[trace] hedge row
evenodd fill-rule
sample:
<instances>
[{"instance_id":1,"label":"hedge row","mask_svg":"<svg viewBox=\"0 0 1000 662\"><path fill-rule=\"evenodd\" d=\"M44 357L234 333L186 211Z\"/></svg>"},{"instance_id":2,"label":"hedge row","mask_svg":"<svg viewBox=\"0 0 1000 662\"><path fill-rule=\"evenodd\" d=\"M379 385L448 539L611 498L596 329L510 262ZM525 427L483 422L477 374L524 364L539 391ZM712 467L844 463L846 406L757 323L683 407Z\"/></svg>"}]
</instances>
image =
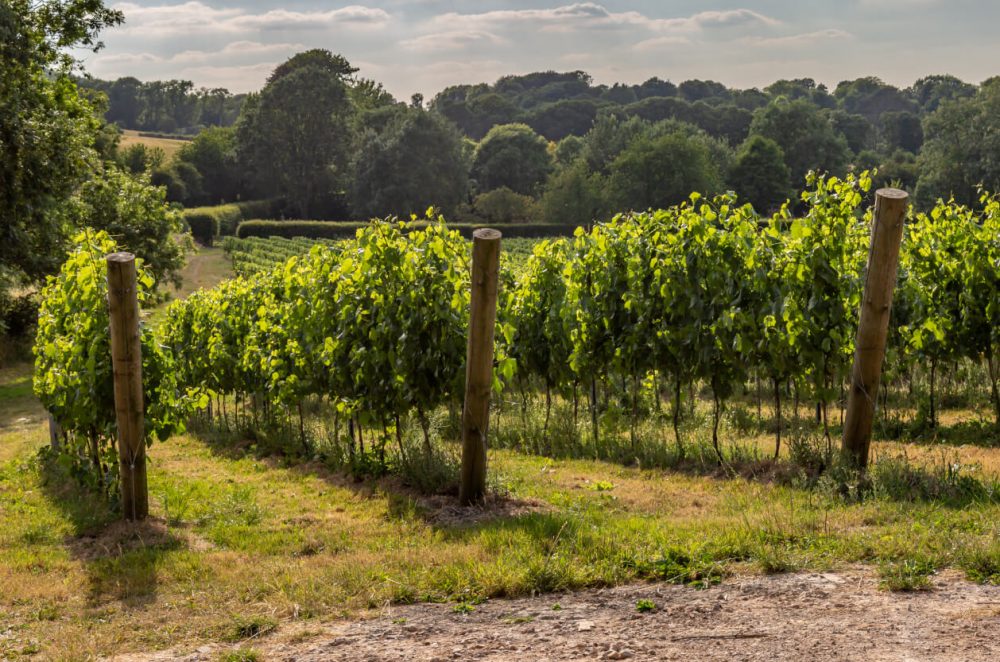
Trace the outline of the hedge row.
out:
<instances>
[{"instance_id":1,"label":"hedge row","mask_svg":"<svg viewBox=\"0 0 1000 662\"><path fill-rule=\"evenodd\" d=\"M273 214L279 201L271 200L259 200L203 207L190 208L184 211L184 216L194 238L204 245L211 245L214 238L218 236L229 236L235 234L240 223L246 219L259 218Z\"/></svg>"},{"instance_id":2,"label":"hedge row","mask_svg":"<svg viewBox=\"0 0 1000 662\"><path fill-rule=\"evenodd\" d=\"M138 134L139 137L145 137L150 138L171 140L188 141L193 141L194 137L190 135L165 133L139 131Z\"/></svg>"},{"instance_id":3,"label":"hedge row","mask_svg":"<svg viewBox=\"0 0 1000 662\"><path fill-rule=\"evenodd\" d=\"M237 230L236 236L240 238L259 237L280 237L289 238L302 237L314 239L341 239L354 237L357 230L368 226L368 222L296 221L251 220L241 223ZM506 238L537 238L563 236L572 236L579 225L563 224L491 224L487 227L499 230ZM471 238L473 230L485 226L478 224L459 223L449 224L449 228L459 231L464 238ZM424 221L411 224L414 229L423 229L427 225Z\"/></svg>"}]
</instances>

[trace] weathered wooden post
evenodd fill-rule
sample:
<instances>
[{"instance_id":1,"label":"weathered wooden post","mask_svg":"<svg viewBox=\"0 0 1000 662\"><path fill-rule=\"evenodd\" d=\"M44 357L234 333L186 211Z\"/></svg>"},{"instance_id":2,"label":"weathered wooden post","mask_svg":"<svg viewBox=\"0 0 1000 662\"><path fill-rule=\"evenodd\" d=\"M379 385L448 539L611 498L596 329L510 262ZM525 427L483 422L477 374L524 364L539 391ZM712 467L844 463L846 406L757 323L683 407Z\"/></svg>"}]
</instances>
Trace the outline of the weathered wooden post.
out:
<instances>
[{"instance_id":1,"label":"weathered wooden post","mask_svg":"<svg viewBox=\"0 0 1000 662\"><path fill-rule=\"evenodd\" d=\"M465 397L462 422L463 434L463 448L460 493L460 504L467 505L481 502L485 496L486 480L487 440L492 374L501 232L490 229L477 229L473 234L473 255L471 275L471 298L468 340Z\"/></svg>"},{"instance_id":2,"label":"weathered wooden post","mask_svg":"<svg viewBox=\"0 0 1000 662\"><path fill-rule=\"evenodd\" d=\"M120 252L107 255L111 350L114 376L114 390L118 435L119 465L123 516L130 520L143 520L148 514L148 499L145 457L143 386L135 256L129 253Z\"/></svg>"},{"instance_id":3,"label":"weathered wooden post","mask_svg":"<svg viewBox=\"0 0 1000 662\"><path fill-rule=\"evenodd\" d=\"M845 460L857 469L864 470L868 462L872 428L881 373L885 353L893 292L896 284L901 240L908 203L908 194L898 189L881 189L876 192L875 210L871 234L870 249L856 341L856 350L843 432L842 453Z\"/></svg>"}]
</instances>

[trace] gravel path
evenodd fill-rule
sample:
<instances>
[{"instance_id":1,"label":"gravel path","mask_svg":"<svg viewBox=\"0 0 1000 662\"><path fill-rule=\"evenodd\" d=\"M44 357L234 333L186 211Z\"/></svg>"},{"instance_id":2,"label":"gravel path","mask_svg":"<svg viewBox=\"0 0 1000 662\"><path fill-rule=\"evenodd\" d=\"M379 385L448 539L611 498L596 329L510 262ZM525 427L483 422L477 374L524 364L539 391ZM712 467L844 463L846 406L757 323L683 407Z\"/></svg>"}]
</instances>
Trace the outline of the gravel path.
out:
<instances>
[{"instance_id":1,"label":"gravel path","mask_svg":"<svg viewBox=\"0 0 1000 662\"><path fill-rule=\"evenodd\" d=\"M329 624L304 632L284 631L252 644L264 659L309 662L331 660L371 661L530 660L797 660L803 662L854 660L879 661L967 661L1000 660L1000 587L970 584L951 572L935 578L934 590L909 594L881 592L870 571L737 578L703 591L656 583L513 600L492 600L467 613L455 612L455 605L425 604L388 609L373 619ZM210 661L232 647L205 646L193 652L174 651L148 656L128 656L129 660L181 659ZM642 614L635 609L638 600L652 600L657 609Z\"/></svg>"}]
</instances>

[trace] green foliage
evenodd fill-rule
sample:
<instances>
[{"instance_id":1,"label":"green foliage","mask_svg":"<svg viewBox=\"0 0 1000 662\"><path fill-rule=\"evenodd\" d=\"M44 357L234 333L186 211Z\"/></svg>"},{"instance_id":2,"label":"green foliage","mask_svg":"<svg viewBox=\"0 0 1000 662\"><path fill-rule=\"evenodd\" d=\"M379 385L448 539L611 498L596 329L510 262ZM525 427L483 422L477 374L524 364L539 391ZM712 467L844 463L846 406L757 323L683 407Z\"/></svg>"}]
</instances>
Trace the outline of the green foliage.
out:
<instances>
[{"instance_id":1,"label":"green foliage","mask_svg":"<svg viewBox=\"0 0 1000 662\"><path fill-rule=\"evenodd\" d=\"M163 190L152 186L146 174L132 175L107 162L93 177L79 188L64 210L73 227L87 227L106 232L115 238L119 246L141 258L156 282L172 281L179 285L181 268L191 239L180 236L184 229L180 214L165 203Z\"/></svg>"},{"instance_id":2,"label":"green foliage","mask_svg":"<svg viewBox=\"0 0 1000 662\"><path fill-rule=\"evenodd\" d=\"M919 560L905 559L900 561L883 561L879 567L879 588L895 592L908 592L928 590L932 588L929 577L935 573L935 567L931 562Z\"/></svg>"},{"instance_id":3,"label":"green foliage","mask_svg":"<svg viewBox=\"0 0 1000 662\"><path fill-rule=\"evenodd\" d=\"M119 151L117 160L122 167L132 174L138 174L148 172L160 167L165 159L165 153L161 148L149 146L143 143L135 143Z\"/></svg>"},{"instance_id":4,"label":"green foliage","mask_svg":"<svg viewBox=\"0 0 1000 662\"><path fill-rule=\"evenodd\" d=\"M256 191L266 196L285 195L301 218L321 217L337 208L349 184L350 149L353 139L351 127L354 113L344 78L346 61L325 51L313 50L296 56L277 68L262 91L248 98L237 126L236 143L241 162L254 178Z\"/></svg>"},{"instance_id":5,"label":"green foliage","mask_svg":"<svg viewBox=\"0 0 1000 662\"><path fill-rule=\"evenodd\" d=\"M193 237L203 244L211 245L214 238L220 235L228 235L235 234L236 229L243 219L243 214L237 204L228 204L209 207L197 207L184 210L184 219L187 223Z\"/></svg>"},{"instance_id":6,"label":"green foliage","mask_svg":"<svg viewBox=\"0 0 1000 662\"><path fill-rule=\"evenodd\" d=\"M417 228L401 223L376 221L358 230L354 239L333 246L315 245L307 256L289 258L284 265L270 272L227 282L215 290L199 292L169 308L163 330L164 342L178 353L178 378L189 387L202 387L217 393L253 394L285 406L297 403L307 395L327 396L341 416L387 426L415 411L420 418L458 390L464 363L468 300L466 243L457 232L448 229L436 218Z\"/></svg>"},{"instance_id":7,"label":"green foliage","mask_svg":"<svg viewBox=\"0 0 1000 662\"><path fill-rule=\"evenodd\" d=\"M1000 80L994 79L982 85L975 96L942 103L935 112L926 118L924 124L925 141L921 153L922 171L916 195L918 203L926 208L931 207L937 198L953 198L959 203L971 206L978 200L978 186L985 186L989 190L1000 190L1000 167L994 157L1000 147Z\"/></svg>"},{"instance_id":8,"label":"green foliage","mask_svg":"<svg viewBox=\"0 0 1000 662\"><path fill-rule=\"evenodd\" d=\"M557 173L550 179L538 204L542 218L547 223L587 225L605 215L607 206L604 183L599 175L588 173L585 161L581 160Z\"/></svg>"},{"instance_id":9,"label":"green foliage","mask_svg":"<svg viewBox=\"0 0 1000 662\"><path fill-rule=\"evenodd\" d=\"M645 613L652 612L656 610L656 604L652 600L646 599L641 599L636 602L636 611L640 613Z\"/></svg>"},{"instance_id":10,"label":"green foliage","mask_svg":"<svg viewBox=\"0 0 1000 662\"><path fill-rule=\"evenodd\" d=\"M472 204L473 213L485 223L492 225L526 223L532 221L535 210L534 200L529 196L518 194L506 187L501 187L476 196Z\"/></svg>"},{"instance_id":11,"label":"green foliage","mask_svg":"<svg viewBox=\"0 0 1000 662\"><path fill-rule=\"evenodd\" d=\"M838 174L843 173L847 163L849 149L846 140L835 132L831 122L818 108L807 101L801 99L793 101L778 100L755 112L750 135L759 135L774 141L782 149L793 181L801 182L809 171L817 170Z\"/></svg>"},{"instance_id":12,"label":"green foliage","mask_svg":"<svg viewBox=\"0 0 1000 662\"><path fill-rule=\"evenodd\" d=\"M235 200L238 196L241 176L236 158L236 139L235 130L231 128L212 127L199 132L196 137L181 148L176 157L177 161L188 164L196 170L200 178L200 195L188 195L184 202L190 204L213 204Z\"/></svg>"},{"instance_id":13,"label":"green foliage","mask_svg":"<svg viewBox=\"0 0 1000 662\"><path fill-rule=\"evenodd\" d=\"M708 194L717 193L722 187L722 176L707 146L696 137L677 132L649 140L635 140L611 163L608 184L608 196L612 204L619 209L643 210L648 209L662 209L682 202L693 190Z\"/></svg>"},{"instance_id":14,"label":"green foliage","mask_svg":"<svg viewBox=\"0 0 1000 662\"><path fill-rule=\"evenodd\" d=\"M547 142L525 124L508 124L493 127L476 148L471 176L476 180L480 193L504 187L523 195L534 195L541 187L553 168L552 156L549 152Z\"/></svg>"},{"instance_id":15,"label":"green foliage","mask_svg":"<svg viewBox=\"0 0 1000 662\"><path fill-rule=\"evenodd\" d=\"M790 172L785 163L785 158L780 146L774 141L755 134L741 146L728 180L733 189L738 192L739 196L750 203L760 212L768 212L779 208L789 197L790 189Z\"/></svg>"},{"instance_id":16,"label":"green foliage","mask_svg":"<svg viewBox=\"0 0 1000 662\"><path fill-rule=\"evenodd\" d=\"M366 216L393 214L406 217L435 205L448 215L466 198L468 185L468 165L465 158L461 137L452 125L438 115L418 109L391 106L375 113L388 115L388 121L376 117L362 133L356 155L352 206L357 213Z\"/></svg>"},{"instance_id":17,"label":"green foliage","mask_svg":"<svg viewBox=\"0 0 1000 662\"><path fill-rule=\"evenodd\" d=\"M93 105L82 96L71 78L72 60L66 53L74 46L92 47L100 28L121 22L121 12L107 10L99 0L36 3L25 0L11 0L0 5L0 223L5 237L0 243L1 279L36 280L58 268L62 248L71 233L60 210L77 188L89 177L96 155L94 147L100 129Z\"/></svg>"},{"instance_id":18,"label":"green foliage","mask_svg":"<svg viewBox=\"0 0 1000 662\"><path fill-rule=\"evenodd\" d=\"M88 230L75 238L76 247L57 276L50 277L42 293L34 351L35 357L34 393L70 436L59 458L84 482L107 489L115 489L118 466L115 443L117 427L115 413L107 299L107 268L104 255L118 251L118 245L104 232ZM141 330L146 444L183 429L186 418L199 399L196 392L179 387L171 353L158 343L148 328ZM151 274L143 268L138 279L140 301L145 300L154 284Z\"/></svg>"}]
</instances>

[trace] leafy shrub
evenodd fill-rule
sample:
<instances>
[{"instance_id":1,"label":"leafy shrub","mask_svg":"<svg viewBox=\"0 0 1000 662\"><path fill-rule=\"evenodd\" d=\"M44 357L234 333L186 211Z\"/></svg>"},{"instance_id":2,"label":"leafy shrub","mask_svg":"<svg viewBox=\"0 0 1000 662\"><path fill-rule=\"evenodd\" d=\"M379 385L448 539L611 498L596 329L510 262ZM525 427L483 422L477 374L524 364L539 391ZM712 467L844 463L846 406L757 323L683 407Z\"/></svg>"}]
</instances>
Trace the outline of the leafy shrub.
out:
<instances>
[{"instance_id":1,"label":"leafy shrub","mask_svg":"<svg viewBox=\"0 0 1000 662\"><path fill-rule=\"evenodd\" d=\"M191 208L184 211L184 216L194 237L204 245L211 245L215 236L233 234L243 217L240 207L235 204L228 204L216 206Z\"/></svg>"},{"instance_id":2,"label":"leafy shrub","mask_svg":"<svg viewBox=\"0 0 1000 662\"><path fill-rule=\"evenodd\" d=\"M113 492L116 488L118 467L116 448L117 429L110 344L106 255L118 251L118 245L105 233L88 230L75 237L75 248L56 276L51 276L42 292L34 351L35 358L34 393L69 436L58 459L82 482ZM177 383L172 354L157 342L148 327L140 330L147 444L152 438L163 439L184 427L184 421L200 399L194 391L182 390ZM139 264L138 296L141 303L153 287L153 278Z\"/></svg>"},{"instance_id":3,"label":"leafy shrub","mask_svg":"<svg viewBox=\"0 0 1000 662\"><path fill-rule=\"evenodd\" d=\"M519 194L506 187L503 187L478 195L473 202L474 213L488 223L498 223L502 224L515 223L526 223L530 221L535 213L535 202L530 196Z\"/></svg>"},{"instance_id":4,"label":"leafy shrub","mask_svg":"<svg viewBox=\"0 0 1000 662\"><path fill-rule=\"evenodd\" d=\"M0 335L7 335L11 337L22 337L31 331L36 325L39 307L38 295L34 293L23 294L18 296L11 296L6 292L0 290Z\"/></svg>"}]
</instances>

